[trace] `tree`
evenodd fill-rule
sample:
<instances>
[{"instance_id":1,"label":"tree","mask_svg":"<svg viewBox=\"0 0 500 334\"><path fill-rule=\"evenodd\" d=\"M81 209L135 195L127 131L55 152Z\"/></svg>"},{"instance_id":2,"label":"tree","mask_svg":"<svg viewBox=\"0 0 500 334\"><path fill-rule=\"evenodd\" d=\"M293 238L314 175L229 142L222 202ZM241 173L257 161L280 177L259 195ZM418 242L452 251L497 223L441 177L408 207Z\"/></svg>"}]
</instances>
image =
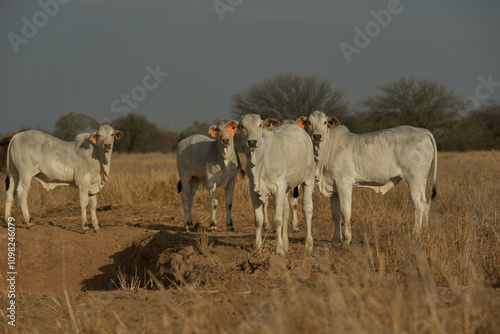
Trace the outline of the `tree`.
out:
<instances>
[{"instance_id":1,"label":"tree","mask_svg":"<svg viewBox=\"0 0 500 334\"><path fill-rule=\"evenodd\" d=\"M347 102L344 101L344 95L343 90L337 89L333 89L330 81L321 79L314 75L303 76L296 74L289 73L287 74L280 74L256 84L251 85L245 93L237 93L232 96L231 111L233 115L240 116L250 113L255 113L260 114L262 118L272 117L281 120L289 118L296 119L301 116L307 115L314 110L321 110L327 114L342 118L347 113Z\"/></svg>"},{"instance_id":2,"label":"tree","mask_svg":"<svg viewBox=\"0 0 500 334\"><path fill-rule=\"evenodd\" d=\"M210 124L206 122L201 122L201 123L197 120L195 120L193 124L182 131L179 135L179 140L181 140L190 136L194 134L199 134L208 135L208 130L212 124ZM214 124L218 124L218 121L215 121Z\"/></svg>"},{"instance_id":3,"label":"tree","mask_svg":"<svg viewBox=\"0 0 500 334\"><path fill-rule=\"evenodd\" d=\"M98 122L93 118L87 115L80 113L71 112L60 117L58 121L56 122L54 136L64 140L72 141L78 134L97 130Z\"/></svg>"},{"instance_id":4,"label":"tree","mask_svg":"<svg viewBox=\"0 0 500 334\"><path fill-rule=\"evenodd\" d=\"M453 91L437 81L433 80L409 78L404 77L398 80L387 83L378 87L383 93L369 97L361 102L361 110L356 113L358 118L370 121L372 129L366 129L366 124L357 124L360 129L369 131L401 125L409 125L426 128L432 131L453 127L459 119L460 112L465 109L465 105L462 99Z\"/></svg>"},{"instance_id":5,"label":"tree","mask_svg":"<svg viewBox=\"0 0 500 334\"><path fill-rule=\"evenodd\" d=\"M177 134L175 133L158 128L157 125L148 121L145 116L133 113L129 113L112 122L113 128L120 130L124 135L123 139L115 142L116 150L120 152L136 152L140 153L151 152L168 152L174 150L177 143Z\"/></svg>"},{"instance_id":6,"label":"tree","mask_svg":"<svg viewBox=\"0 0 500 334\"><path fill-rule=\"evenodd\" d=\"M459 126L455 128L453 132L450 132L450 138L445 144L443 148L447 150L457 150L461 151L472 150L483 150L500 149L500 105L492 102L491 104L482 106L477 110L471 110L462 120Z\"/></svg>"}]
</instances>

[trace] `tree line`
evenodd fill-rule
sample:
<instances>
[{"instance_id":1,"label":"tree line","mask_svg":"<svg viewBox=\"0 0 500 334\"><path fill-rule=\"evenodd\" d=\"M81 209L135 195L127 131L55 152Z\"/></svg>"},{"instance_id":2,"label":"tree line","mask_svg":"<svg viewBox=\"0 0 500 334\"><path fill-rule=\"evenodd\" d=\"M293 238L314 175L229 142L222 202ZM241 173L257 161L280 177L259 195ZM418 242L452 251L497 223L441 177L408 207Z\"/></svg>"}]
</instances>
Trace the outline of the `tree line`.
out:
<instances>
[{"instance_id":1,"label":"tree line","mask_svg":"<svg viewBox=\"0 0 500 334\"><path fill-rule=\"evenodd\" d=\"M426 128L434 134L439 150L455 151L500 149L500 104L491 102L478 108L472 108L466 103L465 99L443 84L435 80L406 77L378 86L379 92L362 100L353 106L349 105L342 89L334 88L330 81L313 75L286 74L280 74L252 85L244 92L234 94L231 99L230 113L234 119L238 119L243 115L249 113L259 113L263 118L272 117L280 120L297 118L315 110L320 110L331 116L335 116L354 133L364 133L401 125L409 125ZM121 141L116 143L115 150L122 152L167 152L174 151L178 141L196 133L206 134L211 124L195 121L192 125L181 131L166 130L149 121L142 114L128 113L110 123L115 128L120 129L125 135ZM70 112L56 122L54 135L64 140L73 140L76 134L97 128L99 124L95 119L80 113Z\"/></svg>"}]
</instances>

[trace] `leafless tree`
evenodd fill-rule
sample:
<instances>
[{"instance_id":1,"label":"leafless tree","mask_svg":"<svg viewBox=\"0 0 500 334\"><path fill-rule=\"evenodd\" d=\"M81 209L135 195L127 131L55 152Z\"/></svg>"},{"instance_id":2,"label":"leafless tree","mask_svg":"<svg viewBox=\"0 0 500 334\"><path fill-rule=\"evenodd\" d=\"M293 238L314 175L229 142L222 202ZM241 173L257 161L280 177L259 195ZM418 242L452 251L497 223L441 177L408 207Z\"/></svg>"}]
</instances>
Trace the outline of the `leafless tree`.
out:
<instances>
[{"instance_id":1,"label":"leafless tree","mask_svg":"<svg viewBox=\"0 0 500 334\"><path fill-rule=\"evenodd\" d=\"M314 75L309 75L305 76L291 73L286 74L280 74L270 79L251 85L245 93L237 93L232 96L231 113L236 116L241 116L248 113L255 113L260 114L262 118L271 117L281 120L289 118L295 119L301 116L306 115L315 110L320 110L330 115L342 118L347 112L347 103L344 99L344 94L342 89L333 89L330 81L321 79Z\"/></svg>"}]
</instances>

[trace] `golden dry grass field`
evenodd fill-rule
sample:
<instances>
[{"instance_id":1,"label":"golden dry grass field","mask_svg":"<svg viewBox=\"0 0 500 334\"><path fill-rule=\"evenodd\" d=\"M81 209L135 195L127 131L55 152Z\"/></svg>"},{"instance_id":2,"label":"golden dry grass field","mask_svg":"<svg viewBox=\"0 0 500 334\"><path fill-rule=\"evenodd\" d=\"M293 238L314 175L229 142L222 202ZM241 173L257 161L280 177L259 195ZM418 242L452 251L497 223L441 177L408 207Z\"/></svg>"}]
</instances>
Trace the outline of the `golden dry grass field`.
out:
<instances>
[{"instance_id":1,"label":"golden dry grass field","mask_svg":"<svg viewBox=\"0 0 500 334\"><path fill-rule=\"evenodd\" d=\"M328 200L315 191L313 224L314 252L307 255L304 250L305 224L299 212L300 232L290 234L290 251L284 258L273 255L275 233L267 232L262 251L253 251L254 225L247 178L238 177L233 203L234 232L225 232L225 209L223 204L218 209L219 232L208 232L210 203L207 191L201 186L196 196L193 214L200 227L197 232L186 233L183 228L182 202L176 188L178 179L174 154L117 154L113 156L109 182L98 196L98 216L103 233L82 234L77 191L72 188L58 188L48 194L34 181L30 190L29 207L38 231L26 230L16 199L13 215L16 220L16 328L8 325L7 227L0 226L0 332L12 333L500 333L500 152L469 152L465 153L438 153L438 195L431 206L430 223L420 236L413 235L413 209L406 183L402 182L384 197L366 189L355 189L353 199L353 245L338 247L332 245L334 227ZM5 194L3 182L0 188L0 209L3 217ZM223 190L218 198L223 203Z\"/></svg>"}]
</instances>

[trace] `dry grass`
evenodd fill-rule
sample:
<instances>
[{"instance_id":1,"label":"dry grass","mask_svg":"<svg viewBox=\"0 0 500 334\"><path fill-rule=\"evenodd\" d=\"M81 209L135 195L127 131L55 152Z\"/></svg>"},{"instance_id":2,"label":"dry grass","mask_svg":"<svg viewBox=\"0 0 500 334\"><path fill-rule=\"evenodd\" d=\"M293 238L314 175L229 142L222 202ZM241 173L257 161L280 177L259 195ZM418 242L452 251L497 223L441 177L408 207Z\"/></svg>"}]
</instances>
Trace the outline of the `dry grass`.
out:
<instances>
[{"instance_id":1,"label":"dry grass","mask_svg":"<svg viewBox=\"0 0 500 334\"><path fill-rule=\"evenodd\" d=\"M431 208L431 222L419 237L412 235L413 223L413 209L406 184L399 185L385 196L379 196L368 190L360 189L354 191L353 205L354 245L340 251L319 252L312 258L297 251L291 267L300 268L300 280L292 279L292 271L279 278L284 283L264 300L226 291L226 307L234 310L237 320L220 319L210 305L210 297L200 293L193 297L189 312L170 301L165 290L162 305L166 313L162 321L167 329L174 315L185 321L184 332L204 333L247 332L271 333L286 332L326 333L331 332L368 333L428 333L469 332L494 333L500 327L500 152L471 152L467 153L439 153L438 195ZM99 196L99 205L136 205L146 203L178 206L182 204L176 188L178 179L174 155L150 154L117 155L113 156L110 180ZM30 196L30 209L35 214L77 201L77 190L60 188L46 195L34 183ZM325 234L312 236L332 241L333 226L328 199L315 192L313 225L318 225ZM238 179L233 201L247 217L253 217L247 179ZM80 332L121 332L127 326L118 318L120 326L108 327L101 318L93 328L80 318L74 321L86 324ZM209 253L212 246L205 231L201 232L197 240L200 253ZM201 186L195 201L209 206L208 194ZM204 213L194 212L195 218L208 227L208 209ZM273 243L271 239L271 246L249 256L269 258ZM159 330L149 322L144 322L144 332ZM217 215L226 216L222 206ZM218 199L224 204L221 191ZM130 283L124 282L124 286L129 289ZM301 289L304 283L310 289Z\"/></svg>"}]
</instances>

